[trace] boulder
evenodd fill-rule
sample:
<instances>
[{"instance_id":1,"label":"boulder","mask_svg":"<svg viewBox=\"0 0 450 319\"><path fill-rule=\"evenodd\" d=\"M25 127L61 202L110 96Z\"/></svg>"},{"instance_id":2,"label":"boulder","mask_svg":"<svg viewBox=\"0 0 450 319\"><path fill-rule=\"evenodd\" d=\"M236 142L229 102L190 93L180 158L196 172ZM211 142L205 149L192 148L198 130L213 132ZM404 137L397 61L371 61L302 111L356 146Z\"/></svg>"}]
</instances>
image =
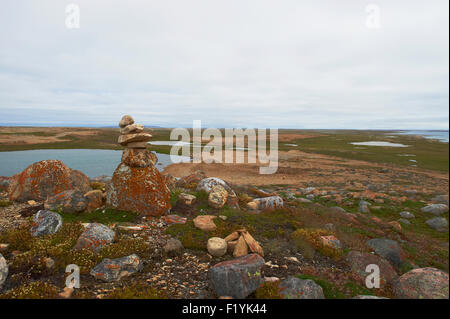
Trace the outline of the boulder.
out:
<instances>
[{"instance_id":1,"label":"boulder","mask_svg":"<svg viewBox=\"0 0 450 319\"><path fill-rule=\"evenodd\" d=\"M225 204L227 202L228 194L227 190L221 185L214 185L211 190L208 197L208 204L212 207L218 209L222 208Z\"/></svg>"},{"instance_id":2,"label":"boulder","mask_svg":"<svg viewBox=\"0 0 450 319\"><path fill-rule=\"evenodd\" d=\"M282 198L279 196L269 196L271 197L257 198L252 200L251 202L247 203L247 208L251 209L250 210L259 212L265 210L271 210L280 208L284 207L284 203Z\"/></svg>"},{"instance_id":3,"label":"boulder","mask_svg":"<svg viewBox=\"0 0 450 319\"><path fill-rule=\"evenodd\" d=\"M378 266L380 270L380 287L383 288L387 284L398 278L396 271L388 261L376 255L364 252L354 251L350 251L345 258L346 263L350 266L352 272L358 275L362 279L366 278L370 274L366 272L366 267L369 265L374 264Z\"/></svg>"},{"instance_id":4,"label":"boulder","mask_svg":"<svg viewBox=\"0 0 450 319\"><path fill-rule=\"evenodd\" d=\"M405 254L398 243L396 241L385 238L376 238L370 240L366 242L366 245L373 249L378 255L384 258L390 262L394 267L398 268L402 265L405 258Z\"/></svg>"},{"instance_id":5,"label":"boulder","mask_svg":"<svg viewBox=\"0 0 450 319\"><path fill-rule=\"evenodd\" d=\"M278 286L280 296L284 299L325 299L322 287L317 284L312 280L303 280L293 276L289 276L289 277L281 282Z\"/></svg>"},{"instance_id":6,"label":"boulder","mask_svg":"<svg viewBox=\"0 0 450 319\"><path fill-rule=\"evenodd\" d=\"M172 238L168 240L166 244L163 248L164 252L169 256L172 256L181 255L184 249L184 248L183 244L179 240L175 238Z\"/></svg>"},{"instance_id":7,"label":"boulder","mask_svg":"<svg viewBox=\"0 0 450 319\"><path fill-rule=\"evenodd\" d=\"M263 258L257 254L250 254L235 259L222 262L215 265L209 269L208 275L212 289L217 296L230 296L234 298L241 299L246 297L255 291L264 281L263 277L261 275L261 269L265 263Z\"/></svg>"},{"instance_id":8,"label":"boulder","mask_svg":"<svg viewBox=\"0 0 450 319\"><path fill-rule=\"evenodd\" d=\"M430 213L437 216L447 212L449 211L449 207L447 205L443 204L433 204L422 208L421 211L426 213Z\"/></svg>"},{"instance_id":9,"label":"boulder","mask_svg":"<svg viewBox=\"0 0 450 319\"><path fill-rule=\"evenodd\" d=\"M213 219L217 217L213 215L200 215L193 219L194 225L194 226L204 231L214 231L217 227L214 222Z\"/></svg>"},{"instance_id":10,"label":"boulder","mask_svg":"<svg viewBox=\"0 0 450 319\"><path fill-rule=\"evenodd\" d=\"M12 178L11 184L9 190L9 199L17 201L24 202L28 200L44 201L46 199L67 190L76 189L84 193L90 190L89 178L81 172L68 168L63 162L56 160L44 160L30 165L23 171Z\"/></svg>"},{"instance_id":11,"label":"boulder","mask_svg":"<svg viewBox=\"0 0 450 319\"><path fill-rule=\"evenodd\" d=\"M135 253L131 255L115 259L105 259L91 270L90 274L97 279L107 282L112 282L117 281L124 277L125 277L142 270L143 264L140 259Z\"/></svg>"},{"instance_id":12,"label":"boulder","mask_svg":"<svg viewBox=\"0 0 450 319\"><path fill-rule=\"evenodd\" d=\"M34 237L53 234L59 231L63 223L62 217L57 213L45 210L39 210L33 217L32 226L30 230L31 233Z\"/></svg>"},{"instance_id":13,"label":"boulder","mask_svg":"<svg viewBox=\"0 0 450 319\"><path fill-rule=\"evenodd\" d=\"M425 268L420 268L411 270L400 277L393 285L393 290L396 297L400 299L449 299L449 275L441 270L434 268L429 267Z\"/></svg>"},{"instance_id":14,"label":"boulder","mask_svg":"<svg viewBox=\"0 0 450 319\"><path fill-rule=\"evenodd\" d=\"M44 204L45 209L55 211L61 211L65 213L79 213L84 211L87 207L86 198L84 197L84 193L80 191L75 189L76 190L70 190L64 191L53 196L47 199Z\"/></svg>"},{"instance_id":15,"label":"boulder","mask_svg":"<svg viewBox=\"0 0 450 319\"><path fill-rule=\"evenodd\" d=\"M89 249L97 253L105 246L113 241L115 236L115 232L106 226L102 224L96 223L90 223L85 229L78 239L74 247L75 250Z\"/></svg>"},{"instance_id":16,"label":"boulder","mask_svg":"<svg viewBox=\"0 0 450 319\"><path fill-rule=\"evenodd\" d=\"M103 195L102 191L98 190L93 190L88 192L84 195L84 196L86 203L86 209L84 209L88 212L92 212L102 207L103 205Z\"/></svg>"},{"instance_id":17,"label":"boulder","mask_svg":"<svg viewBox=\"0 0 450 319\"><path fill-rule=\"evenodd\" d=\"M217 237L213 237L208 239L207 244L207 249L210 255L214 256L215 257L221 257L226 254L227 250L227 243L224 239Z\"/></svg>"},{"instance_id":18,"label":"boulder","mask_svg":"<svg viewBox=\"0 0 450 319\"><path fill-rule=\"evenodd\" d=\"M445 218L441 217L435 217L426 221L425 223L432 228L439 232L446 232L449 230L449 226L448 222Z\"/></svg>"},{"instance_id":19,"label":"boulder","mask_svg":"<svg viewBox=\"0 0 450 319\"><path fill-rule=\"evenodd\" d=\"M121 210L138 212L142 215L160 216L167 212L170 208L170 192L160 172L152 165L142 168L131 167L122 162L115 171L111 182L107 185L106 196L106 206Z\"/></svg>"},{"instance_id":20,"label":"boulder","mask_svg":"<svg viewBox=\"0 0 450 319\"><path fill-rule=\"evenodd\" d=\"M1 291L2 287L5 282L8 275L8 266L6 261L2 254L0 252L0 289Z\"/></svg>"}]
</instances>

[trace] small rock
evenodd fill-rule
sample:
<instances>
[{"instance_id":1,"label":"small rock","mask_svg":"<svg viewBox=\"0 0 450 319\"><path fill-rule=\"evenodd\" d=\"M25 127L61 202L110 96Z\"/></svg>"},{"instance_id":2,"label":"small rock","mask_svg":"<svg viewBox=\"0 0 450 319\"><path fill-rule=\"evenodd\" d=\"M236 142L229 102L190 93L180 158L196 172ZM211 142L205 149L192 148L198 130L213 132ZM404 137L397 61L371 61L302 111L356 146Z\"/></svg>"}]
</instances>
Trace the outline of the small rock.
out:
<instances>
[{"instance_id":1,"label":"small rock","mask_svg":"<svg viewBox=\"0 0 450 319\"><path fill-rule=\"evenodd\" d=\"M51 269L55 266L55 262L52 258L48 257L44 257L44 262L47 269Z\"/></svg>"},{"instance_id":2,"label":"small rock","mask_svg":"<svg viewBox=\"0 0 450 319\"><path fill-rule=\"evenodd\" d=\"M449 299L449 274L435 268L428 267L426 268L420 268L411 270L400 277L393 286L395 296L400 299Z\"/></svg>"},{"instance_id":3,"label":"small rock","mask_svg":"<svg viewBox=\"0 0 450 319\"><path fill-rule=\"evenodd\" d=\"M335 249L342 249L343 247L342 243L334 236L332 235L328 236L321 236L320 239L322 245L328 247Z\"/></svg>"},{"instance_id":4,"label":"small rock","mask_svg":"<svg viewBox=\"0 0 450 319\"><path fill-rule=\"evenodd\" d=\"M248 203L247 202L247 207L252 210L260 211L267 210L271 210L275 209L282 208L284 207L284 203L282 198L279 196L271 196L269 197L260 198L252 199L254 200Z\"/></svg>"},{"instance_id":5,"label":"small rock","mask_svg":"<svg viewBox=\"0 0 450 319\"><path fill-rule=\"evenodd\" d=\"M0 254L0 290L5 282L8 275L8 266L6 261L2 254Z\"/></svg>"},{"instance_id":6,"label":"small rock","mask_svg":"<svg viewBox=\"0 0 450 319\"><path fill-rule=\"evenodd\" d=\"M367 245L374 250L377 254L386 259L395 267L399 268L402 264L404 260L405 256L404 252L396 241L385 238L376 238L370 240L366 242L366 246Z\"/></svg>"},{"instance_id":7,"label":"small rock","mask_svg":"<svg viewBox=\"0 0 450 319\"><path fill-rule=\"evenodd\" d=\"M312 203L312 201L308 199L304 198L297 198L295 199L297 202L304 203Z\"/></svg>"},{"instance_id":8,"label":"small rock","mask_svg":"<svg viewBox=\"0 0 450 319\"><path fill-rule=\"evenodd\" d=\"M283 299L325 299L322 287L318 285L312 280L303 280L293 276L289 276L288 278L282 281L279 285L279 292Z\"/></svg>"},{"instance_id":9,"label":"small rock","mask_svg":"<svg viewBox=\"0 0 450 319\"><path fill-rule=\"evenodd\" d=\"M434 217L434 218L427 220L425 223L432 228L439 232L444 232L448 231L449 226L448 222L445 218L441 217Z\"/></svg>"},{"instance_id":10,"label":"small rock","mask_svg":"<svg viewBox=\"0 0 450 319\"><path fill-rule=\"evenodd\" d=\"M430 213L437 216L447 212L449 211L449 207L447 205L443 204L433 204L422 208L421 211L426 213Z\"/></svg>"},{"instance_id":11,"label":"small rock","mask_svg":"<svg viewBox=\"0 0 450 319\"><path fill-rule=\"evenodd\" d=\"M404 212L400 212L400 216L407 219L411 219L415 218L414 214L413 214L408 211L402 211Z\"/></svg>"},{"instance_id":12,"label":"small rock","mask_svg":"<svg viewBox=\"0 0 450 319\"><path fill-rule=\"evenodd\" d=\"M4 252L8 250L9 246L9 244L5 244L1 243L0 246L0 252Z\"/></svg>"},{"instance_id":13,"label":"small rock","mask_svg":"<svg viewBox=\"0 0 450 319\"><path fill-rule=\"evenodd\" d=\"M366 201L361 200L359 204L359 209L358 209L360 213L370 213L370 211L369 207L371 204Z\"/></svg>"},{"instance_id":14,"label":"small rock","mask_svg":"<svg viewBox=\"0 0 450 319\"><path fill-rule=\"evenodd\" d=\"M61 298L67 299L71 297L74 291L74 288L65 287L62 292L61 292L57 295Z\"/></svg>"},{"instance_id":15,"label":"small rock","mask_svg":"<svg viewBox=\"0 0 450 319\"><path fill-rule=\"evenodd\" d=\"M396 221L392 221L387 223L392 226L396 231L401 232L402 230L402 228L400 224L398 224L400 223Z\"/></svg>"},{"instance_id":16,"label":"small rock","mask_svg":"<svg viewBox=\"0 0 450 319\"><path fill-rule=\"evenodd\" d=\"M126 276L128 276L143 269L143 265L137 254L132 254L132 255L115 259L105 259L91 270L90 274L97 279L102 280L106 282L110 282L117 281Z\"/></svg>"},{"instance_id":17,"label":"small rock","mask_svg":"<svg viewBox=\"0 0 450 319\"><path fill-rule=\"evenodd\" d=\"M221 185L214 185L208 197L208 204L212 207L218 209L222 208L225 204L227 201L228 197L228 193L226 189Z\"/></svg>"},{"instance_id":18,"label":"small rock","mask_svg":"<svg viewBox=\"0 0 450 319\"><path fill-rule=\"evenodd\" d=\"M353 299L390 299L388 298L382 297L369 295L358 295L352 298Z\"/></svg>"},{"instance_id":19,"label":"small rock","mask_svg":"<svg viewBox=\"0 0 450 319\"><path fill-rule=\"evenodd\" d=\"M170 238L172 239L169 239L163 249L168 256L172 256L181 255L184 249L183 244L179 240L175 238Z\"/></svg>"},{"instance_id":20,"label":"small rock","mask_svg":"<svg viewBox=\"0 0 450 319\"><path fill-rule=\"evenodd\" d=\"M194 226L204 231L214 231L217 227L214 222L213 219L217 217L216 216L210 215L200 215L193 219L194 225Z\"/></svg>"},{"instance_id":21,"label":"small rock","mask_svg":"<svg viewBox=\"0 0 450 319\"><path fill-rule=\"evenodd\" d=\"M86 209L84 209L88 212L92 212L102 207L103 205L103 195L102 191L98 190L93 190L84 194L84 197L86 201Z\"/></svg>"},{"instance_id":22,"label":"small rock","mask_svg":"<svg viewBox=\"0 0 450 319\"><path fill-rule=\"evenodd\" d=\"M32 236L36 237L39 236L53 234L57 232L61 227L63 223L62 217L57 213L45 210L40 210L34 215L31 229L30 229Z\"/></svg>"},{"instance_id":23,"label":"small rock","mask_svg":"<svg viewBox=\"0 0 450 319\"><path fill-rule=\"evenodd\" d=\"M169 215L163 216L161 218L162 220L169 225L172 224L184 224L187 222L187 218L179 216L180 215L175 215L171 214L173 215Z\"/></svg>"},{"instance_id":24,"label":"small rock","mask_svg":"<svg viewBox=\"0 0 450 319\"><path fill-rule=\"evenodd\" d=\"M277 277L264 277L264 281L267 282L271 283L276 282L277 282L281 279Z\"/></svg>"},{"instance_id":25,"label":"small rock","mask_svg":"<svg viewBox=\"0 0 450 319\"><path fill-rule=\"evenodd\" d=\"M119 123L119 127L123 129L124 128L129 125L135 124L134 123L134 119L129 115L124 115L120 121Z\"/></svg>"},{"instance_id":26,"label":"small rock","mask_svg":"<svg viewBox=\"0 0 450 319\"><path fill-rule=\"evenodd\" d=\"M227 246L227 242L223 239L218 237L213 237L208 239L207 245L207 249L210 255L214 256L215 257L221 257L226 254L228 245Z\"/></svg>"},{"instance_id":27,"label":"small rock","mask_svg":"<svg viewBox=\"0 0 450 319\"><path fill-rule=\"evenodd\" d=\"M194 204L196 200L196 196L189 194L184 193L180 193L178 197L178 200L182 201L184 205L190 206Z\"/></svg>"},{"instance_id":28,"label":"small rock","mask_svg":"<svg viewBox=\"0 0 450 319\"><path fill-rule=\"evenodd\" d=\"M240 236L236 243L233 253L233 256L237 258L238 257L244 256L248 254L248 247L243 236Z\"/></svg>"},{"instance_id":29,"label":"small rock","mask_svg":"<svg viewBox=\"0 0 450 319\"><path fill-rule=\"evenodd\" d=\"M230 296L234 298L241 299L245 298L257 289L264 281L261 275L261 269L264 264L264 259L257 254L250 254L235 259L222 262L215 265L209 269L208 275L212 289L217 296Z\"/></svg>"},{"instance_id":30,"label":"small rock","mask_svg":"<svg viewBox=\"0 0 450 319\"><path fill-rule=\"evenodd\" d=\"M84 248L89 249L97 253L105 246L113 241L115 236L115 232L106 226L102 224L96 223L92 223L87 225L84 231L80 236L74 248L75 250L79 250Z\"/></svg>"}]
</instances>

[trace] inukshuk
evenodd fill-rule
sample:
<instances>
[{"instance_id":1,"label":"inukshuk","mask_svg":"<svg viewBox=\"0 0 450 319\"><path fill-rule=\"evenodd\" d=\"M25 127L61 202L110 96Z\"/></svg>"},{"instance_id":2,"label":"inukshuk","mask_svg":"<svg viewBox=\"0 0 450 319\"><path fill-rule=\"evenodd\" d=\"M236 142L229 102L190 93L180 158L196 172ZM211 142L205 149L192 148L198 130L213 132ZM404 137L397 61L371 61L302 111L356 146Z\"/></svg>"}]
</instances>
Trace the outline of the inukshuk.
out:
<instances>
[{"instance_id":1,"label":"inukshuk","mask_svg":"<svg viewBox=\"0 0 450 319\"><path fill-rule=\"evenodd\" d=\"M119 123L120 131L121 135L119 136L118 143L125 147L122 156L121 162L114 172L111 182L108 184L106 194L106 205L110 207L121 210L138 212L143 215L159 216L170 210L170 192L164 181L164 178L156 168L157 157L154 153L147 149L147 145L152 136L148 133L144 133L144 126L140 124L135 124L133 118L128 115L124 115Z\"/></svg>"}]
</instances>

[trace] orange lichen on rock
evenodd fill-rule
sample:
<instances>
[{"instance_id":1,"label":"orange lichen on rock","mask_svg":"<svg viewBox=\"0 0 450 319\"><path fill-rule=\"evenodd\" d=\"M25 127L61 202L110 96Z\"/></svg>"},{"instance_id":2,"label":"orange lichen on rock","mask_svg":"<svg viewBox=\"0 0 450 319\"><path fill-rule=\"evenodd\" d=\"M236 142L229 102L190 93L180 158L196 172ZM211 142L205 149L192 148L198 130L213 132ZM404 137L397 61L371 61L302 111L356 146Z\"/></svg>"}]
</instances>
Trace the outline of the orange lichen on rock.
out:
<instances>
[{"instance_id":1,"label":"orange lichen on rock","mask_svg":"<svg viewBox=\"0 0 450 319\"><path fill-rule=\"evenodd\" d=\"M86 175L79 171L73 170L66 166L63 162L56 160L44 160L33 164L29 166L22 172L16 175L11 178L11 184L9 188L9 199L23 202L29 200L33 200L42 201L66 190L75 189L85 192L90 191L89 179Z\"/></svg>"}]
</instances>

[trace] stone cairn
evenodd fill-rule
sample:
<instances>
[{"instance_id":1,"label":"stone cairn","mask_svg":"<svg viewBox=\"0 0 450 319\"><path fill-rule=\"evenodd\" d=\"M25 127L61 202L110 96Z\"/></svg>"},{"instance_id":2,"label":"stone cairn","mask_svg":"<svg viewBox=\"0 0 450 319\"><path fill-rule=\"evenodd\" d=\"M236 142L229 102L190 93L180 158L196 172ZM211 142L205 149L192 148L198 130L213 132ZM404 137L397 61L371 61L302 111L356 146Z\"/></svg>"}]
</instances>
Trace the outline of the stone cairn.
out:
<instances>
[{"instance_id":1,"label":"stone cairn","mask_svg":"<svg viewBox=\"0 0 450 319\"><path fill-rule=\"evenodd\" d=\"M165 178L155 167L157 160L156 154L147 149L147 145L152 136L148 133L144 133L144 126L140 124L135 124L133 118L129 115L124 115L119 123L120 131L121 134L118 139L118 143L125 147L122 156L121 162L115 171L106 191L106 206L122 210L138 212L142 215L160 216L166 213L170 208L170 191L167 186Z\"/></svg>"},{"instance_id":2,"label":"stone cairn","mask_svg":"<svg viewBox=\"0 0 450 319\"><path fill-rule=\"evenodd\" d=\"M129 115L124 115L119 123L120 131L120 135L118 139L118 143L127 148L123 151L122 162L131 167L146 167L150 165L155 165L157 161L157 158L155 154L147 150L148 141L151 140L152 135L144 132L144 126L140 124L135 124L133 118Z\"/></svg>"}]
</instances>

